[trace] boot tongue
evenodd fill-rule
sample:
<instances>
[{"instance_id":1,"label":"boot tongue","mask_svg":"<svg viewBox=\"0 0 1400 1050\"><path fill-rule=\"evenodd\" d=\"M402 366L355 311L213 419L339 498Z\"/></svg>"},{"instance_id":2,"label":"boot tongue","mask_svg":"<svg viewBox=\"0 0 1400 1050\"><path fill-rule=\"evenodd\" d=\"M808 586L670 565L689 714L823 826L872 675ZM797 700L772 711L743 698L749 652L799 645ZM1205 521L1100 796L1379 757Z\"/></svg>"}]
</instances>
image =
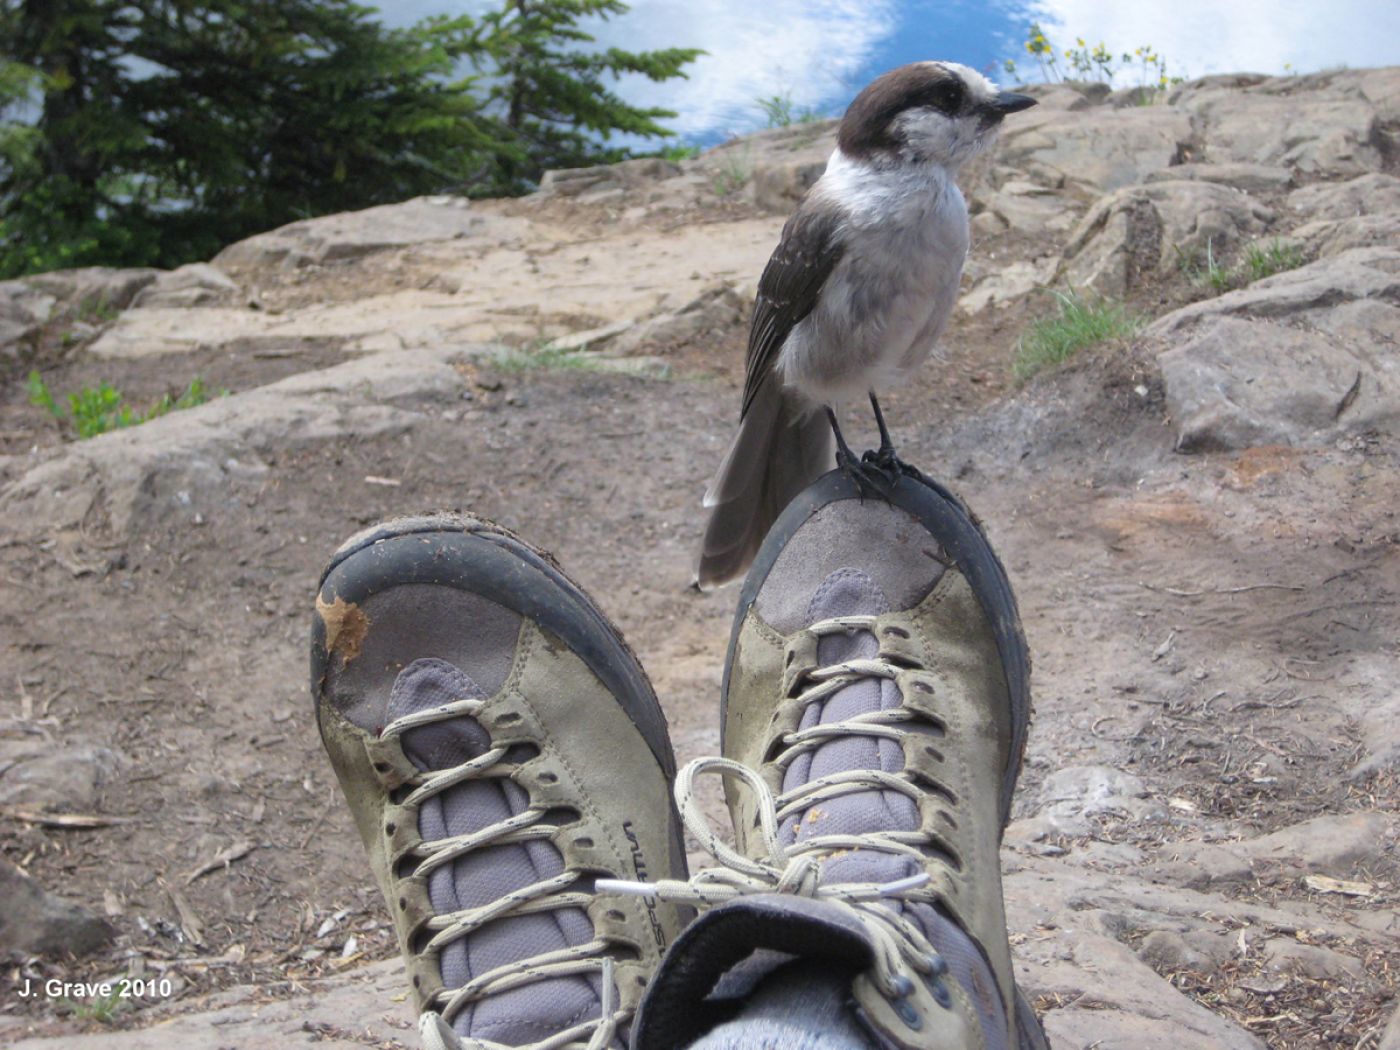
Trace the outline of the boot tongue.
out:
<instances>
[{"instance_id":1,"label":"boot tongue","mask_svg":"<svg viewBox=\"0 0 1400 1050\"><path fill-rule=\"evenodd\" d=\"M989 1050L1007 1050L1008 1026L1000 990L983 954L967 934L938 909L923 903L901 904L891 901L889 905L918 923L968 995L978 1015ZM897 792L872 789L813 804L787 820L780 830L785 845L821 834L860 834L878 831L917 830L922 820L914 801ZM784 792L817 777L857 769L877 769L894 774L903 768L903 751L896 742L855 735L830 741L794 761L784 776ZM886 596L869 576L853 568L833 572L816 591L807 611L807 625L823 619L863 615L877 616L890 611ZM800 727L829 723L900 706L898 687L889 679L863 678L805 709ZM887 882L918 873L922 866L912 859L874 850L843 851L822 863L823 878L830 882ZM821 666L878 656L879 642L871 631L827 635L818 642L817 659Z\"/></svg>"},{"instance_id":2,"label":"boot tongue","mask_svg":"<svg viewBox=\"0 0 1400 1050\"><path fill-rule=\"evenodd\" d=\"M871 788L807 806L784 822L780 833L785 844L822 835L917 829L921 820L914 801L897 792ZM875 769L894 774L903 768L903 751L896 742L855 734L830 741L796 759L784 774L783 791L788 791L818 777L859 769ZM828 576L815 592L807 611L807 624L826 619L857 615L877 616L889 611L888 599L870 576L856 569L840 569ZM898 690L890 680L870 677L859 679L803 711L801 729L900 706ZM871 850L847 851L823 863L824 878L841 882L888 882L916 873L920 867L914 860ZM879 646L873 632L860 631L824 635L818 642L817 657L821 666L878 656Z\"/></svg>"},{"instance_id":3,"label":"boot tongue","mask_svg":"<svg viewBox=\"0 0 1400 1050\"><path fill-rule=\"evenodd\" d=\"M418 660L399 674L392 689L387 714L389 721L463 699L484 699L485 695L471 678L443 660ZM406 756L422 771L443 770L457 766L481 755L490 747L490 736L479 723L470 718L457 718L412 728L401 735L401 745ZM439 797L446 798L455 793L454 789Z\"/></svg>"},{"instance_id":4,"label":"boot tongue","mask_svg":"<svg viewBox=\"0 0 1400 1050\"><path fill-rule=\"evenodd\" d=\"M601 1010L596 982L580 977L564 977L534 982L487 997L457 1014L453 1027L461 1035L512 1046L541 1040ZM591 941L593 928L582 908L568 909L498 920L448 945L439 955L444 986L451 990L503 964ZM445 914L478 907L565 870L560 853L547 841L479 848L428 874L429 897L436 913ZM497 778L464 782L424 801L419 812L419 832L425 843L471 833L523 812L529 805L528 794L509 779ZM415 661L397 675L386 713L389 721L463 699L484 698L484 693L467 675L448 662L430 658ZM408 759L423 772L448 770L483 754L491 747L490 735L476 720L461 716L408 729L401 735L401 745Z\"/></svg>"}]
</instances>

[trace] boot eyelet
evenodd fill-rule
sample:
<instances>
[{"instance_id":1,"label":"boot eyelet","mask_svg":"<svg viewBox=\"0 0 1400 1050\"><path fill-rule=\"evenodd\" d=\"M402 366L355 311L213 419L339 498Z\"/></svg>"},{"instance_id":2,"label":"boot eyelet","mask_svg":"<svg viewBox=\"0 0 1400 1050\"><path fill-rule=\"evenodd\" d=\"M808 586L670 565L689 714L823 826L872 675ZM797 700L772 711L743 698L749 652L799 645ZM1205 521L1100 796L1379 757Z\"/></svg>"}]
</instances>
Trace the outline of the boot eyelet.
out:
<instances>
[{"instance_id":1,"label":"boot eyelet","mask_svg":"<svg viewBox=\"0 0 1400 1050\"><path fill-rule=\"evenodd\" d=\"M907 999L902 998L894 1000L893 1004L896 1012L907 1027L916 1031L922 1027L922 1016Z\"/></svg>"},{"instance_id":2,"label":"boot eyelet","mask_svg":"<svg viewBox=\"0 0 1400 1050\"><path fill-rule=\"evenodd\" d=\"M937 1003L943 1008L948 1009L952 1007L952 997L943 979L939 977L928 982L931 991Z\"/></svg>"}]
</instances>

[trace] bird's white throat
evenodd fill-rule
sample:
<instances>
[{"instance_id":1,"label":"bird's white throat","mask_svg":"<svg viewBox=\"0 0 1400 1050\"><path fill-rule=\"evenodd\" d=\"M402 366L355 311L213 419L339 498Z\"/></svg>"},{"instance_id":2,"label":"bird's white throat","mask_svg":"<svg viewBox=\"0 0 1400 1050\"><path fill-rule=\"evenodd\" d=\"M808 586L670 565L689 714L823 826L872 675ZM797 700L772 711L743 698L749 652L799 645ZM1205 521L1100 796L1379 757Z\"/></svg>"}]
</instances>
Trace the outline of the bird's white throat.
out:
<instances>
[{"instance_id":1,"label":"bird's white throat","mask_svg":"<svg viewBox=\"0 0 1400 1050\"><path fill-rule=\"evenodd\" d=\"M941 201L963 203L947 169L935 163L888 162L874 163L850 157L837 148L831 155L825 173L815 188L824 198L847 215L847 221L856 226L889 222L899 214L912 210L927 210Z\"/></svg>"}]
</instances>

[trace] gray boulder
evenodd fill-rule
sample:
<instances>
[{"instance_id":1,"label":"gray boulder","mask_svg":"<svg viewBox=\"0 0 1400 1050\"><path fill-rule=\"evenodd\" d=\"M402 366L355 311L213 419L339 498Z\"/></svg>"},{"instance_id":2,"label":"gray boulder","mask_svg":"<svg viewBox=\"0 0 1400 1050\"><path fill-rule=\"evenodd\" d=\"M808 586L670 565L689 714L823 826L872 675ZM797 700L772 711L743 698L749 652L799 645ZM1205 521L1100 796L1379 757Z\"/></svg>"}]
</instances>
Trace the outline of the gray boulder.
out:
<instances>
[{"instance_id":1,"label":"gray boulder","mask_svg":"<svg viewBox=\"0 0 1400 1050\"><path fill-rule=\"evenodd\" d=\"M1364 753L1348 775L1352 779L1362 779L1382 770L1400 770L1400 692L1392 691L1370 704L1360 713L1358 738L1364 744ZM1378 670L1388 674L1389 664L1373 668L1368 664L1379 658L1368 655L1357 660L1366 671Z\"/></svg>"},{"instance_id":2,"label":"gray boulder","mask_svg":"<svg viewBox=\"0 0 1400 1050\"><path fill-rule=\"evenodd\" d=\"M1205 161L1218 162L1248 162L1284 166L1303 173L1333 176L1362 174L1382 168L1382 154L1376 145L1379 123L1378 106L1366 95L1360 75L1343 73L1279 78L1209 78L1176 90L1168 100L1196 120Z\"/></svg>"},{"instance_id":3,"label":"gray boulder","mask_svg":"<svg viewBox=\"0 0 1400 1050\"><path fill-rule=\"evenodd\" d=\"M1354 353L1317 333L1267 322L1220 316L1202 327L1191 341L1158 356L1167 394L1167 410L1177 427L1177 450L1191 452L1239 449L1263 445L1324 444L1358 393L1363 365Z\"/></svg>"},{"instance_id":4,"label":"gray boulder","mask_svg":"<svg viewBox=\"0 0 1400 1050\"><path fill-rule=\"evenodd\" d=\"M88 267L46 273L0 283L0 356L15 356L20 344L36 335L43 325L65 316L75 332L87 332L112 319L115 314L128 308L140 292L158 278L162 271L151 269L121 269L102 267Z\"/></svg>"},{"instance_id":5,"label":"gray boulder","mask_svg":"<svg viewBox=\"0 0 1400 1050\"><path fill-rule=\"evenodd\" d=\"M958 299L957 308L965 314L975 315L991 307L1017 299L1049 284L1053 277L1054 259L1033 261L1013 261L994 268L985 268L985 277L969 269L968 277L975 282L970 290Z\"/></svg>"},{"instance_id":6,"label":"gray boulder","mask_svg":"<svg viewBox=\"0 0 1400 1050\"><path fill-rule=\"evenodd\" d=\"M1274 192L1286 189L1293 185L1293 175L1287 168L1275 165L1238 162L1210 163L1187 162L1149 173L1145 181L1150 182L1177 181L1199 181L1216 183L1254 194Z\"/></svg>"},{"instance_id":7,"label":"gray boulder","mask_svg":"<svg viewBox=\"0 0 1400 1050\"><path fill-rule=\"evenodd\" d=\"M1203 257L1209 247L1219 257L1241 241L1262 233L1275 217L1273 212L1247 194L1225 185L1201 181L1170 181L1129 187L1103 197L1081 220L1064 251L1063 275L1073 284L1091 286L1107 294L1122 295L1139 285L1146 276L1180 264L1180 259Z\"/></svg>"},{"instance_id":8,"label":"gray boulder","mask_svg":"<svg viewBox=\"0 0 1400 1050\"><path fill-rule=\"evenodd\" d=\"M1035 969L1017 978L1036 996L1051 996L1062 1005L1045 1013L1044 1024L1053 1047L1132 1047L1136 1050L1180 1050L1184 1047L1210 1047L1216 1050L1262 1050L1263 1044L1241 1028L1177 991L1124 945L1108 937L1077 930L1063 930L1018 946L1018 954L1031 960Z\"/></svg>"},{"instance_id":9,"label":"gray boulder","mask_svg":"<svg viewBox=\"0 0 1400 1050\"><path fill-rule=\"evenodd\" d=\"M985 231L988 215L996 219L994 230L1012 229L1032 233L1065 231L1073 227L1079 216L1082 206L1079 200L1061 189L1047 187L1028 180L1012 180L1004 183L995 191L980 200L983 210L978 217Z\"/></svg>"},{"instance_id":10,"label":"gray boulder","mask_svg":"<svg viewBox=\"0 0 1400 1050\"><path fill-rule=\"evenodd\" d=\"M1336 255L1351 249L1400 245L1400 178L1380 173L1372 173L1341 183L1320 183L1301 188L1290 195L1287 201L1289 208L1312 220L1292 231L1291 238L1304 245L1313 257Z\"/></svg>"},{"instance_id":11,"label":"gray boulder","mask_svg":"<svg viewBox=\"0 0 1400 1050\"><path fill-rule=\"evenodd\" d=\"M529 226L526 220L475 211L465 197L429 196L398 203L299 221L236 243L224 249L211 262L223 272L270 267L293 268L361 258L372 253L414 245L470 238L486 241L513 239Z\"/></svg>"},{"instance_id":12,"label":"gray boulder","mask_svg":"<svg viewBox=\"0 0 1400 1050\"><path fill-rule=\"evenodd\" d=\"M1265 968L1273 972L1343 985L1354 990L1373 991L1377 988L1376 982L1369 976L1360 960L1322 946L1303 943L1292 937L1276 937L1264 942Z\"/></svg>"},{"instance_id":13,"label":"gray boulder","mask_svg":"<svg viewBox=\"0 0 1400 1050\"><path fill-rule=\"evenodd\" d=\"M39 290L24 280L0 281L0 355L15 355L20 344L34 335L49 319L57 302L57 297Z\"/></svg>"},{"instance_id":14,"label":"gray boulder","mask_svg":"<svg viewBox=\"0 0 1400 1050\"><path fill-rule=\"evenodd\" d=\"M54 745L32 739L0 740L0 806L21 807L38 810L86 811L96 807L102 787L125 761L119 753L104 747L74 747L56 751Z\"/></svg>"},{"instance_id":15,"label":"gray boulder","mask_svg":"<svg viewBox=\"0 0 1400 1050\"><path fill-rule=\"evenodd\" d=\"M1289 239L1303 245L1310 256L1320 258L1336 255L1353 249L1392 246L1400 243L1400 208L1377 215L1359 215L1343 219L1329 219L1306 223L1291 232Z\"/></svg>"},{"instance_id":16,"label":"gray boulder","mask_svg":"<svg viewBox=\"0 0 1400 1050\"><path fill-rule=\"evenodd\" d=\"M1141 182L1148 173L1170 166L1193 138L1189 116L1163 105L1138 109L1115 110L1099 107L1071 110L1034 108L1009 121L997 151L998 166L1016 170L1048 186L1054 186L1056 178L1075 194L1089 198Z\"/></svg>"},{"instance_id":17,"label":"gray boulder","mask_svg":"<svg viewBox=\"0 0 1400 1050\"><path fill-rule=\"evenodd\" d=\"M653 157L634 159L611 165L597 165L579 168L546 171L540 181L539 192L544 195L571 197L599 191L631 187L647 181L660 181L678 176L683 172L679 164L661 158Z\"/></svg>"},{"instance_id":18,"label":"gray boulder","mask_svg":"<svg viewBox=\"0 0 1400 1050\"><path fill-rule=\"evenodd\" d=\"M724 184L730 193L740 188L730 184L742 181L742 191L756 206L772 214L789 214L810 187L820 177L835 146L835 120L792 124L787 127L771 129L727 143L707 152L695 162L696 170L703 173L711 186Z\"/></svg>"},{"instance_id":19,"label":"gray boulder","mask_svg":"<svg viewBox=\"0 0 1400 1050\"><path fill-rule=\"evenodd\" d=\"M1037 98L1039 110L1052 110L1079 111L1099 106L1112 97L1112 88L1107 83L1071 80L1052 83L1036 83L1017 86L1016 91Z\"/></svg>"},{"instance_id":20,"label":"gray boulder","mask_svg":"<svg viewBox=\"0 0 1400 1050\"><path fill-rule=\"evenodd\" d=\"M194 263L160 274L152 283L141 290L131 304L136 307L191 307L231 304L240 297L240 288L226 273L207 263Z\"/></svg>"},{"instance_id":21,"label":"gray boulder","mask_svg":"<svg viewBox=\"0 0 1400 1050\"><path fill-rule=\"evenodd\" d=\"M752 181L754 201L763 210L777 214L788 214L795 208L807 191L823 175L827 163L825 158L784 160L762 164L755 168Z\"/></svg>"},{"instance_id":22,"label":"gray boulder","mask_svg":"<svg viewBox=\"0 0 1400 1050\"><path fill-rule=\"evenodd\" d=\"M0 856L0 899L5 902L0 911L0 955L14 953L55 957L78 956L89 954L111 942L116 933L109 923L81 906L50 893L4 858Z\"/></svg>"},{"instance_id":23,"label":"gray boulder","mask_svg":"<svg viewBox=\"0 0 1400 1050\"><path fill-rule=\"evenodd\" d=\"M1227 938L1204 931L1188 931L1184 933L1159 929L1151 932L1145 937L1137 952L1139 958L1160 974L1167 975L1184 970L1207 974L1216 972L1235 950Z\"/></svg>"},{"instance_id":24,"label":"gray boulder","mask_svg":"<svg viewBox=\"0 0 1400 1050\"><path fill-rule=\"evenodd\" d=\"M1393 431L1400 423L1400 360L1384 349L1400 343L1400 250L1373 248L1354 250L1257 282L1246 288L1170 313L1150 326L1145 334L1171 338L1171 346L1159 355L1169 412L1177 430L1177 446L1184 451L1236 449L1265 444L1317 446L1330 444L1346 434L1369 430Z\"/></svg>"},{"instance_id":25,"label":"gray boulder","mask_svg":"<svg viewBox=\"0 0 1400 1050\"><path fill-rule=\"evenodd\" d=\"M1290 209L1314 220L1339 220L1400 210L1400 178L1382 173L1371 173L1340 183L1318 183L1297 189L1288 196L1287 204Z\"/></svg>"},{"instance_id":26,"label":"gray boulder","mask_svg":"<svg viewBox=\"0 0 1400 1050\"><path fill-rule=\"evenodd\" d=\"M63 310L86 320L85 314L101 315L123 310L130 306L138 293L157 279L161 271L150 268L122 269L103 267L88 267L52 272L25 278L25 284L54 297Z\"/></svg>"}]
</instances>

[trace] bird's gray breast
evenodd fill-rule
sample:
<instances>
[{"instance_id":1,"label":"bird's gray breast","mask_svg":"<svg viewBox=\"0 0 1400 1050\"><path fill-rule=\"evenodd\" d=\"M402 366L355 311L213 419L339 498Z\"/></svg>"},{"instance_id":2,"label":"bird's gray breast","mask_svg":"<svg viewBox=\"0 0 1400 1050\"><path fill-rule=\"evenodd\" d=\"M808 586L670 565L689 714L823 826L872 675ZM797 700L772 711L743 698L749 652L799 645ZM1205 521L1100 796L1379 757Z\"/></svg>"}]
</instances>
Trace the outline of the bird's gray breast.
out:
<instances>
[{"instance_id":1,"label":"bird's gray breast","mask_svg":"<svg viewBox=\"0 0 1400 1050\"><path fill-rule=\"evenodd\" d=\"M781 365L787 382L817 402L842 402L889 385L927 358L942 331L955 300L968 245L966 204L956 186L946 177L930 180L926 173L920 178L891 176L887 185L866 185L842 202L854 205L842 231L843 257L822 289L817 307L794 331L783 351Z\"/></svg>"}]
</instances>

